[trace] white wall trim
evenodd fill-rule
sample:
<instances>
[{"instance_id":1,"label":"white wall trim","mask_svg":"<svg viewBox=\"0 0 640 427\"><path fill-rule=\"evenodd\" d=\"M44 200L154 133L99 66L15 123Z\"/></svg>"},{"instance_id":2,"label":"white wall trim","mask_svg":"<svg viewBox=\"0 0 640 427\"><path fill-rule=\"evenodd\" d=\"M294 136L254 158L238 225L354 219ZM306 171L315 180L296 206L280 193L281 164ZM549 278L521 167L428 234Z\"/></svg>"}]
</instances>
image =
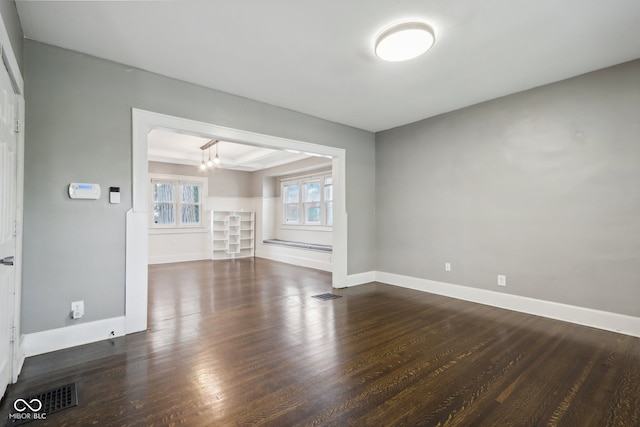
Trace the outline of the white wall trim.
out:
<instances>
[{"instance_id":1,"label":"white wall trim","mask_svg":"<svg viewBox=\"0 0 640 427\"><path fill-rule=\"evenodd\" d=\"M25 356L29 357L76 346L87 344L125 335L125 316L111 318L43 331L24 335L23 347Z\"/></svg>"},{"instance_id":2,"label":"white wall trim","mask_svg":"<svg viewBox=\"0 0 640 427\"><path fill-rule=\"evenodd\" d=\"M11 374L10 381L14 384L17 380L24 362L24 352L20 345L16 344L21 338L21 321L22 275L23 219L24 214L23 207L24 179L24 136L25 120L24 81L3 17L0 16L0 52L4 58L9 75L16 87L17 97L17 115L20 120L22 131L17 134L17 154L16 165L17 169L16 208L16 221L18 225L18 233L16 239L16 254L14 292L14 306L11 316L12 325L18 333L19 339L10 346L10 352Z\"/></svg>"},{"instance_id":3,"label":"white wall trim","mask_svg":"<svg viewBox=\"0 0 640 427\"><path fill-rule=\"evenodd\" d=\"M384 272L375 272L376 281L384 283L482 304L549 318L633 336L640 337L640 318L626 315L559 303L481 289Z\"/></svg>"},{"instance_id":4,"label":"white wall trim","mask_svg":"<svg viewBox=\"0 0 640 427\"><path fill-rule=\"evenodd\" d=\"M14 296L11 323L16 332L18 339L10 345L10 362L12 365L10 369L11 376L9 381L16 383L24 362L24 352L19 343L22 334L21 323L22 301L22 278L24 266L23 261L24 217L24 174L25 164L24 160L25 152L25 139L24 132L25 118L25 104L23 94L17 94L16 99L17 115L21 124L22 130L16 134L16 147L17 151L16 162L16 215L15 219L16 223L15 252L16 259L14 267L14 285L13 292Z\"/></svg>"},{"instance_id":5,"label":"white wall trim","mask_svg":"<svg viewBox=\"0 0 640 427\"><path fill-rule=\"evenodd\" d=\"M25 336L21 334L14 344L14 374L13 383L17 382L19 374L24 364L26 358L25 347Z\"/></svg>"},{"instance_id":6,"label":"white wall trim","mask_svg":"<svg viewBox=\"0 0 640 427\"><path fill-rule=\"evenodd\" d=\"M376 280L376 271L370 271L366 272L348 275L347 277L346 286L351 287L365 284L377 281Z\"/></svg>"},{"instance_id":7,"label":"white wall trim","mask_svg":"<svg viewBox=\"0 0 640 427\"><path fill-rule=\"evenodd\" d=\"M127 212L126 217L125 260L125 303L126 333L132 333L146 330L147 326L148 291L148 232L147 225L148 217L146 212L135 212L131 209Z\"/></svg>"},{"instance_id":8,"label":"white wall trim","mask_svg":"<svg viewBox=\"0 0 640 427\"><path fill-rule=\"evenodd\" d=\"M196 252L198 253L180 254L170 255L154 256L150 256L148 261L149 265L182 262L196 261L203 260L211 260L211 253L207 252Z\"/></svg>"},{"instance_id":9,"label":"white wall trim","mask_svg":"<svg viewBox=\"0 0 640 427\"><path fill-rule=\"evenodd\" d=\"M149 235L158 235L179 234L177 235L186 234L206 234L210 231L204 226L199 227L185 227L179 228L175 227L167 228L150 228L148 231Z\"/></svg>"},{"instance_id":10,"label":"white wall trim","mask_svg":"<svg viewBox=\"0 0 640 427\"><path fill-rule=\"evenodd\" d=\"M332 265L330 261L325 261L320 259L316 259L304 256L304 250L292 248L278 248L282 250L276 251L266 249L256 250L255 257L263 258L271 260L314 269L331 272L332 270Z\"/></svg>"},{"instance_id":11,"label":"white wall trim","mask_svg":"<svg viewBox=\"0 0 640 427\"><path fill-rule=\"evenodd\" d=\"M4 52L4 56L7 62L8 69L17 86L20 95L24 94L24 81L12 46L10 40L6 27L3 20L0 16L0 44Z\"/></svg>"}]
</instances>

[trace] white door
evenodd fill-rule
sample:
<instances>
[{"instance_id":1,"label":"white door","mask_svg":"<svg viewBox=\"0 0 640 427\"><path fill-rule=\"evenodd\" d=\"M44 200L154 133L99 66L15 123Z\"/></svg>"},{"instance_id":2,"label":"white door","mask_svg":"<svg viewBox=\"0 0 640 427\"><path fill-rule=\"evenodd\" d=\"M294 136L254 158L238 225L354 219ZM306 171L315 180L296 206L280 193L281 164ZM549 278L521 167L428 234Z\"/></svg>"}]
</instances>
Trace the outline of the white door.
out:
<instances>
[{"instance_id":1,"label":"white door","mask_svg":"<svg viewBox=\"0 0 640 427\"><path fill-rule=\"evenodd\" d=\"M0 399L4 394L6 387L12 377L13 352L12 333L14 314L15 269L13 264L16 253L16 231L17 148L15 128L16 124L16 96L8 73L3 63L0 67Z\"/></svg>"}]
</instances>

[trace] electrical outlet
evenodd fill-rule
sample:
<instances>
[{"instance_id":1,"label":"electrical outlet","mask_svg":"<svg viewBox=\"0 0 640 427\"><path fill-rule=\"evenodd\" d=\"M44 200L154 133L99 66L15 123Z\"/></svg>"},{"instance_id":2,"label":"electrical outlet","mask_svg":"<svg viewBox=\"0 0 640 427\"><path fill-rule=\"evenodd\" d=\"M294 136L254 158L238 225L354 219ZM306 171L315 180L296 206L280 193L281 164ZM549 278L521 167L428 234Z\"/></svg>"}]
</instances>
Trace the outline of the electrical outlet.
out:
<instances>
[{"instance_id":1,"label":"electrical outlet","mask_svg":"<svg viewBox=\"0 0 640 427\"><path fill-rule=\"evenodd\" d=\"M450 272L451 270L451 263L447 263L449 262L445 263L445 271L446 271Z\"/></svg>"},{"instance_id":2,"label":"electrical outlet","mask_svg":"<svg viewBox=\"0 0 640 427\"><path fill-rule=\"evenodd\" d=\"M84 301L76 301L71 303L71 318L74 319L78 319L84 316Z\"/></svg>"},{"instance_id":3,"label":"electrical outlet","mask_svg":"<svg viewBox=\"0 0 640 427\"><path fill-rule=\"evenodd\" d=\"M500 286L506 286L506 276L504 275L498 275L497 278L497 285Z\"/></svg>"}]
</instances>

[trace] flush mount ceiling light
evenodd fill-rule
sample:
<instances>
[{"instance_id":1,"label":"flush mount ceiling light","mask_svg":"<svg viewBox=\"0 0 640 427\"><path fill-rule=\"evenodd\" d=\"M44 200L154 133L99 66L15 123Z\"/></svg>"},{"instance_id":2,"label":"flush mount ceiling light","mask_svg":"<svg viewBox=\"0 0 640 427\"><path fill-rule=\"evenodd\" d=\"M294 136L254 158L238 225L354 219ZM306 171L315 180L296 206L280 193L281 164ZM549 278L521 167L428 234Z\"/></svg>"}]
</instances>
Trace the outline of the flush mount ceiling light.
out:
<instances>
[{"instance_id":1,"label":"flush mount ceiling light","mask_svg":"<svg viewBox=\"0 0 640 427\"><path fill-rule=\"evenodd\" d=\"M403 22L389 27L384 30L377 36L375 44L375 54L382 60L393 62L397 62L409 60L418 57L430 49L433 45L435 41L435 37L432 28L424 22Z\"/></svg>"}]
</instances>

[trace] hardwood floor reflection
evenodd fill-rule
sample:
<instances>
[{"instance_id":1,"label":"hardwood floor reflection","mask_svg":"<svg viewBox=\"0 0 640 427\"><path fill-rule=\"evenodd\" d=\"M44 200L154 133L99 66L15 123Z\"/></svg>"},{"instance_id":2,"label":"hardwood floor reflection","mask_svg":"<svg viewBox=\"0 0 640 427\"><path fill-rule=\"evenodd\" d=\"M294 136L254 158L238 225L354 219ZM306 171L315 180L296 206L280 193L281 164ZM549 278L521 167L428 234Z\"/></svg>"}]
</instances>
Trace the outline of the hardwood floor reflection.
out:
<instances>
[{"instance_id":1,"label":"hardwood floor reflection","mask_svg":"<svg viewBox=\"0 0 640 427\"><path fill-rule=\"evenodd\" d=\"M31 425L68 426L100 425L127 426L183 425L188 426L265 425L284 426L330 425L394 426L398 425L457 426L640 426L640 339L377 283L332 291L328 273L255 258L235 261L205 261L151 266L149 270L149 331L107 341L29 358L18 383L10 387L0 409L4 420L14 399L77 380L80 406L50 415L47 420ZM323 302L310 296L327 292L338 293L342 298Z\"/></svg>"}]
</instances>

